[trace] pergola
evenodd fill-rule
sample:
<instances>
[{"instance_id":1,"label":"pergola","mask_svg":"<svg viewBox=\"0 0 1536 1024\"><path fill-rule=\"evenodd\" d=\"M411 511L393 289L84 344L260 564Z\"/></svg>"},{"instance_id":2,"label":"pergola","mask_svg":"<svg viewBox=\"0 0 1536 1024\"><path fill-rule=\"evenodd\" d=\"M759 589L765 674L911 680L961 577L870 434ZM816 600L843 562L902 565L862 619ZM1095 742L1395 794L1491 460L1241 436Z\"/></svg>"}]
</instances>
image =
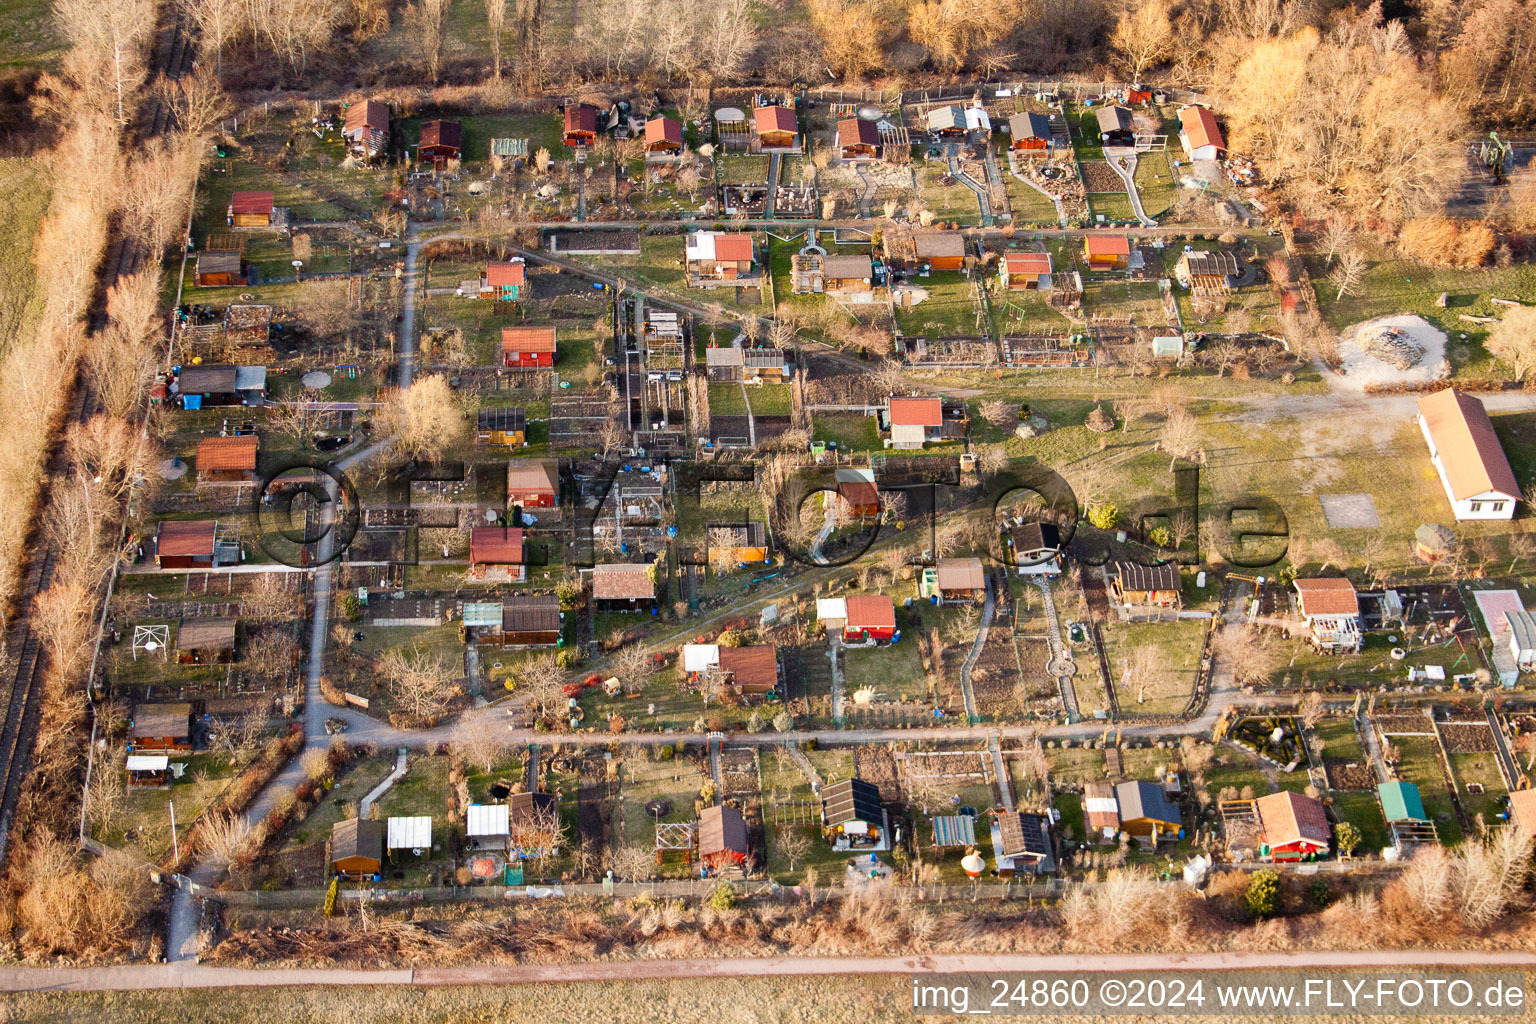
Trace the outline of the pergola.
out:
<instances>
[{"instance_id":1,"label":"pergola","mask_svg":"<svg viewBox=\"0 0 1536 1024\"><path fill-rule=\"evenodd\" d=\"M657 864L660 864L668 851L686 851L690 866L692 861L692 853L696 843L696 826L691 822L657 823L655 844Z\"/></svg>"},{"instance_id":2,"label":"pergola","mask_svg":"<svg viewBox=\"0 0 1536 1024\"><path fill-rule=\"evenodd\" d=\"M162 658L169 658L169 625L165 624L151 625L135 625L131 648L135 662L141 650L148 654L162 652Z\"/></svg>"}]
</instances>

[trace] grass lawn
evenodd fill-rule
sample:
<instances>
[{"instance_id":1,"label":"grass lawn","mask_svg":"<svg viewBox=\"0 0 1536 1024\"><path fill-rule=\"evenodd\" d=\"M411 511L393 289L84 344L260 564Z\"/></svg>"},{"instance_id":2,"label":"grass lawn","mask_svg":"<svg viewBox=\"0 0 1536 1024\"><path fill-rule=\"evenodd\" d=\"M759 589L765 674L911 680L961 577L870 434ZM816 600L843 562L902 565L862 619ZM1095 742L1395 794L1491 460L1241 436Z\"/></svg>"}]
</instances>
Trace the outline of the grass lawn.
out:
<instances>
[{"instance_id":1,"label":"grass lawn","mask_svg":"<svg viewBox=\"0 0 1536 1024\"><path fill-rule=\"evenodd\" d=\"M459 117L463 130L463 159L468 162L488 162L490 155L490 139L495 138L529 138L529 154L534 154L541 148L547 149L555 160L569 159L570 153L563 145L563 120L559 114L551 112L546 114L532 113L496 115L470 115ZM419 138L419 122L410 129Z\"/></svg>"},{"instance_id":2,"label":"grass lawn","mask_svg":"<svg viewBox=\"0 0 1536 1024\"><path fill-rule=\"evenodd\" d=\"M1104 151L1101 144L1096 109L1077 110L1067 109L1066 116L1071 120L1076 122L1077 131L1072 141L1079 161L1098 160L1104 159Z\"/></svg>"},{"instance_id":3,"label":"grass lawn","mask_svg":"<svg viewBox=\"0 0 1536 1024\"><path fill-rule=\"evenodd\" d=\"M980 207L977 195L969 188L958 181L948 185L939 182L949 174L947 164L941 160L933 160L921 164L916 170L919 193L925 208L933 213L937 220L963 225L974 225L980 223Z\"/></svg>"},{"instance_id":4,"label":"grass lawn","mask_svg":"<svg viewBox=\"0 0 1536 1024\"><path fill-rule=\"evenodd\" d=\"M434 817L434 832L441 823L445 828L452 824L445 819L450 758L446 756L427 756L413 755L409 761L406 775L377 802L382 817L430 815ZM472 790L472 798L484 798Z\"/></svg>"},{"instance_id":5,"label":"grass lawn","mask_svg":"<svg viewBox=\"0 0 1536 1024\"><path fill-rule=\"evenodd\" d=\"M882 446L876 417L844 413L830 414L820 413L815 415L813 422L813 441L835 443L840 450L880 450Z\"/></svg>"},{"instance_id":6,"label":"grass lawn","mask_svg":"<svg viewBox=\"0 0 1536 1024\"><path fill-rule=\"evenodd\" d=\"M709 778L694 762L679 758L667 761L651 761L637 755L627 755L622 766L622 794L616 810L615 837L619 844L654 850L658 823L696 823L695 802ZM689 877L686 857L679 852L672 852L657 872L660 877ZM667 812L657 817L648 813L645 806L653 800L669 805Z\"/></svg>"},{"instance_id":7,"label":"grass lawn","mask_svg":"<svg viewBox=\"0 0 1536 1024\"><path fill-rule=\"evenodd\" d=\"M896 307L896 322L903 334L910 336L944 337L955 336L973 336L978 333L977 310L972 284L961 271L935 271L927 279L918 278L912 283L928 292L928 297L917 305Z\"/></svg>"},{"instance_id":8,"label":"grass lawn","mask_svg":"<svg viewBox=\"0 0 1536 1024\"><path fill-rule=\"evenodd\" d=\"M358 759L337 778L333 787L301 822L284 836L277 852L301 848L314 843L323 843L329 838L332 826L348 817L356 816L358 803L392 772L393 759L376 757Z\"/></svg>"},{"instance_id":9,"label":"grass lawn","mask_svg":"<svg viewBox=\"0 0 1536 1024\"><path fill-rule=\"evenodd\" d=\"M1400 751L1399 775L1403 780L1417 785L1426 812L1437 826L1442 843L1447 846L1457 845L1464 837L1462 826L1456 816L1440 763L1438 745L1432 738L1412 736L1392 736L1389 741Z\"/></svg>"},{"instance_id":10,"label":"grass lawn","mask_svg":"<svg viewBox=\"0 0 1536 1024\"><path fill-rule=\"evenodd\" d=\"M1048 750L1047 755L1052 765L1051 774L1052 778L1062 782L1080 784L1105 778L1106 764L1103 750L1076 747Z\"/></svg>"},{"instance_id":11,"label":"grass lawn","mask_svg":"<svg viewBox=\"0 0 1536 1024\"><path fill-rule=\"evenodd\" d=\"M1056 797L1052 804L1060 813L1059 831L1061 836L1066 839L1080 842L1085 840L1087 834L1082 799L1077 793L1060 793Z\"/></svg>"},{"instance_id":12,"label":"grass lawn","mask_svg":"<svg viewBox=\"0 0 1536 1024\"><path fill-rule=\"evenodd\" d=\"M1149 218L1157 219L1174 204L1178 188L1169 157L1166 152L1152 152L1139 155L1134 178L1143 208Z\"/></svg>"},{"instance_id":13,"label":"grass lawn","mask_svg":"<svg viewBox=\"0 0 1536 1024\"><path fill-rule=\"evenodd\" d=\"M1493 826L1497 821L1497 814L1501 809L1507 791L1492 752L1450 753L1450 760L1460 799L1469 819L1475 821L1480 814L1486 825ZM1472 792L1473 787L1481 788L1481 792Z\"/></svg>"},{"instance_id":14,"label":"grass lawn","mask_svg":"<svg viewBox=\"0 0 1536 1024\"><path fill-rule=\"evenodd\" d=\"M768 182L769 160L768 155L738 154L723 154L717 158L719 181L724 184L762 184Z\"/></svg>"},{"instance_id":15,"label":"grass lawn","mask_svg":"<svg viewBox=\"0 0 1536 1024\"><path fill-rule=\"evenodd\" d=\"M54 69L66 51L65 41L60 36L51 5L43 0L0 0L0 65L15 68Z\"/></svg>"},{"instance_id":16,"label":"grass lawn","mask_svg":"<svg viewBox=\"0 0 1536 1024\"><path fill-rule=\"evenodd\" d=\"M733 383L713 383L708 386L710 415L727 416L744 416L748 414L747 402L740 385Z\"/></svg>"},{"instance_id":17,"label":"grass lawn","mask_svg":"<svg viewBox=\"0 0 1536 1024\"><path fill-rule=\"evenodd\" d=\"M149 860L156 860L172 849L169 803L176 804L177 840L185 840L194 822L223 790L236 773L226 758L202 751L185 758L186 768L181 779L174 781L168 789L137 787L127 789L122 816L108 828L93 830L94 837L109 846L134 849ZM122 774L114 770L110 785L121 785Z\"/></svg>"},{"instance_id":18,"label":"grass lawn","mask_svg":"<svg viewBox=\"0 0 1536 1024\"><path fill-rule=\"evenodd\" d=\"M1097 223L1136 223L1137 219L1129 197L1126 193L1092 193L1087 196L1091 218Z\"/></svg>"},{"instance_id":19,"label":"grass lawn","mask_svg":"<svg viewBox=\"0 0 1536 1024\"><path fill-rule=\"evenodd\" d=\"M999 335L1065 335L1072 330L1073 325L1064 315L1052 308L1041 292L1029 290L998 290L991 295L989 305L991 310L994 332Z\"/></svg>"},{"instance_id":20,"label":"grass lawn","mask_svg":"<svg viewBox=\"0 0 1536 1024\"><path fill-rule=\"evenodd\" d=\"M1530 303L1536 300L1536 264L1518 263L1509 267L1468 270L1425 267L1406 260L1382 257L1372 264L1356 294L1341 297L1326 279L1326 269L1315 259L1311 265L1320 311L1330 327L1340 330L1355 323L1386 315L1415 314L1425 318L1449 335L1448 357L1456 372L1479 374L1494 372L1493 359L1482 346L1488 328L1460 320L1462 314L1497 316L1501 309L1490 301L1491 296ZM1448 295L1448 306L1440 310L1434 303L1442 292Z\"/></svg>"},{"instance_id":21,"label":"grass lawn","mask_svg":"<svg viewBox=\"0 0 1536 1024\"><path fill-rule=\"evenodd\" d=\"M200 245L210 232L227 231L226 214L232 192L245 190L273 191L274 206L287 208L295 222L348 220L356 207L369 212L379 207L388 177L378 169L344 169L339 166L345 154L338 138L322 141L309 132L307 119L288 128L274 122L259 139L243 138L227 159L215 162L205 174L198 188L199 211L194 221L194 238ZM293 143L287 171L278 171L259 162L270 148L282 145L276 140L285 137Z\"/></svg>"},{"instance_id":22,"label":"grass lawn","mask_svg":"<svg viewBox=\"0 0 1536 1024\"><path fill-rule=\"evenodd\" d=\"M909 635L901 642L888 647L844 650L844 695L850 701L856 691L866 687L873 690L877 701L911 700L928 700L928 686L915 639Z\"/></svg>"},{"instance_id":23,"label":"grass lawn","mask_svg":"<svg viewBox=\"0 0 1536 1024\"><path fill-rule=\"evenodd\" d=\"M1325 745L1323 755L1326 759L1350 762L1365 762L1365 753L1351 720L1347 718L1329 718L1318 723L1313 730L1314 738L1314 753L1319 740Z\"/></svg>"},{"instance_id":24,"label":"grass lawn","mask_svg":"<svg viewBox=\"0 0 1536 1024\"><path fill-rule=\"evenodd\" d=\"M1054 203L1036 189L1014 177L1005 170L1004 177L1014 224L1024 226L1040 226L1053 227L1057 225L1057 213Z\"/></svg>"},{"instance_id":25,"label":"grass lawn","mask_svg":"<svg viewBox=\"0 0 1536 1024\"><path fill-rule=\"evenodd\" d=\"M42 312L44 295L35 286L35 269L33 261L33 243L50 199L48 178L41 161L23 158L5 158L0 164L0 208L7 210L0 256L0 279L7 282L8 299L0 308L0 349L8 351L17 339L28 333ZM14 29L13 14L31 8L0 8L0 39L11 45L17 41L7 34ZM3 48L8 55L17 53L14 44ZM47 6L39 7L46 19Z\"/></svg>"},{"instance_id":26,"label":"grass lawn","mask_svg":"<svg viewBox=\"0 0 1536 1024\"><path fill-rule=\"evenodd\" d=\"M792 395L790 385L769 383L749 386L746 392L754 415L767 416L789 416L792 410Z\"/></svg>"},{"instance_id":27,"label":"grass lawn","mask_svg":"<svg viewBox=\"0 0 1536 1024\"><path fill-rule=\"evenodd\" d=\"M911 1005L911 985L905 976L841 976L835 977L787 977L632 980L572 984L439 987L379 985L361 991L332 987L225 989L216 994L174 989L113 992L33 992L8 995L2 1003L15 1020L49 1021L53 1024L100 1024L102 1020L118 1019L153 1024L197 1024L215 1019L230 1024L268 1024L273 1020L305 1020L320 1024L393 1024L405 1020L466 1022L545 1019L580 1024L632 1024L648 1020L740 1020L747 1011L766 1020L814 1019L820 1024L884 1024L910 1018L910 1011L889 1008ZM1242 1024L1258 1024L1258 1016ZM685 1016L680 1006L692 1007Z\"/></svg>"},{"instance_id":28,"label":"grass lawn","mask_svg":"<svg viewBox=\"0 0 1536 1024\"><path fill-rule=\"evenodd\" d=\"M1122 711L1129 714L1171 714L1182 710L1193 691L1202 646L1208 623L1201 619L1156 623L1110 623L1105 630L1106 651L1115 680L1116 694ZM1160 670L1150 678L1126 679L1127 662L1143 646L1155 650Z\"/></svg>"},{"instance_id":29,"label":"grass lawn","mask_svg":"<svg viewBox=\"0 0 1536 1024\"><path fill-rule=\"evenodd\" d=\"M1335 792L1332 797L1335 814L1340 820L1347 821L1354 825L1361 835L1361 844L1354 850L1357 856L1367 851L1378 852L1390 843L1390 835L1374 791L1361 792Z\"/></svg>"}]
</instances>

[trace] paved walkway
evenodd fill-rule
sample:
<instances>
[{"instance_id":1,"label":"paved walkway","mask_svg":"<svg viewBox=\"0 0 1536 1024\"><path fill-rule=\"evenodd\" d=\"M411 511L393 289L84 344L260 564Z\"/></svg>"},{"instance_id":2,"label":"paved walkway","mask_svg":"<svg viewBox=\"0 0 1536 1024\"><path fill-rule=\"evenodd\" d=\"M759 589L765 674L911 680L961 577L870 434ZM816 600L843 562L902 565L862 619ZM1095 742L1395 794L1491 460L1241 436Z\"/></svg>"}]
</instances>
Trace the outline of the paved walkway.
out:
<instances>
[{"instance_id":1,"label":"paved walkway","mask_svg":"<svg viewBox=\"0 0 1536 1024\"><path fill-rule=\"evenodd\" d=\"M403 749L397 753L396 765L390 775L371 791L358 804L358 817L362 819L369 819L371 807L402 779L407 772L409 752Z\"/></svg>"},{"instance_id":2,"label":"paved walkway","mask_svg":"<svg viewBox=\"0 0 1536 1024\"><path fill-rule=\"evenodd\" d=\"M1015 807L1010 778L1005 762L1002 756L1000 742L997 733L988 735L987 746L992 758L1000 796L1006 810L1011 812Z\"/></svg>"},{"instance_id":3,"label":"paved walkway","mask_svg":"<svg viewBox=\"0 0 1536 1024\"><path fill-rule=\"evenodd\" d=\"M1137 156L1134 149L1106 149L1106 161L1110 167L1125 183L1130 204L1142 227L1155 227L1157 223L1145 214L1135 181L1135 172L1137 165ZM1121 166L1121 160L1125 161L1125 166Z\"/></svg>"},{"instance_id":4,"label":"paved walkway","mask_svg":"<svg viewBox=\"0 0 1536 1024\"><path fill-rule=\"evenodd\" d=\"M1081 716L1076 696L1074 679L1076 668L1071 652L1061 640L1059 618L1049 577L1044 574L1031 577L1042 593L1042 607L1048 623L1047 641L1051 657L1046 669L1056 680L1065 712L1074 720Z\"/></svg>"},{"instance_id":5,"label":"paved walkway","mask_svg":"<svg viewBox=\"0 0 1536 1024\"><path fill-rule=\"evenodd\" d=\"M335 551L336 531L328 528L318 542L317 568L313 571L313 608L308 652L304 720L305 750L325 750L332 738L324 729L327 716L356 722L355 716L332 713L321 693L334 567L330 560ZM417 257L423 242L415 225L408 226L403 285L404 298L399 339L399 380L402 387L410 387L415 369L415 325ZM189 885L179 884L173 894L167 926L167 959L175 963L195 958L199 945L199 906ZM291 792L303 779L302 755L296 757L260 792L243 813L243 819L252 829L268 814L281 794ZM206 886L214 886L228 865L219 860L207 857L187 872L189 881ZM387 440L353 453L337 464L345 471L373 459L387 448ZM339 496L331 480L331 501L324 506L322 521L330 526Z\"/></svg>"},{"instance_id":6,"label":"paved walkway","mask_svg":"<svg viewBox=\"0 0 1536 1024\"><path fill-rule=\"evenodd\" d=\"M992 574L988 573L985 577L985 598L980 620L978 634L961 668L960 677L964 706L969 721L974 722L979 719L979 710L975 700L971 680L972 671L981 654L986 642L990 626L994 618L996 607Z\"/></svg>"},{"instance_id":7,"label":"paved walkway","mask_svg":"<svg viewBox=\"0 0 1536 1024\"><path fill-rule=\"evenodd\" d=\"M1020 182L1033 189L1052 202L1057 214L1058 224L1061 229L1066 229L1068 225L1067 215L1060 199L1032 180L1017 171L1017 160L1015 154L1010 150L1008 155L1009 163L1009 174Z\"/></svg>"},{"instance_id":8,"label":"paved walkway","mask_svg":"<svg viewBox=\"0 0 1536 1024\"><path fill-rule=\"evenodd\" d=\"M1028 972L1142 972L1244 970L1316 971L1321 961L1331 970L1381 968L1536 968L1536 953L1509 951L1400 950L1348 951L1242 952L1114 954L944 954L877 957L768 957L745 959L632 960L540 965L500 965L380 970L279 968L265 969L220 968L189 963L101 967L0 967L0 991L19 992L119 991L157 989L297 986L452 986L729 977Z\"/></svg>"}]
</instances>

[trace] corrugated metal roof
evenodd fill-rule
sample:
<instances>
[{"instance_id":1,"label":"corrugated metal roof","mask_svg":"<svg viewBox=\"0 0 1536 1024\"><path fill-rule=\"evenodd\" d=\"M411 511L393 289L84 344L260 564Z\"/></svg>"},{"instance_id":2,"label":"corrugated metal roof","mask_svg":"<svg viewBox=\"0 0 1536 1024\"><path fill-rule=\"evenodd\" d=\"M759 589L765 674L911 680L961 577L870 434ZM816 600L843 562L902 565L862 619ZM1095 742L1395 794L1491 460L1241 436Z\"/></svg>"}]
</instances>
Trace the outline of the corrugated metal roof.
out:
<instances>
[{"instance_id":1,"label":"corrugated metal roof","mask_svg":"<svg viewBox=\"0 0 1536 1024\"><path fill-rule=\"evenodd\" d=\"M468 602L464 604L462 612L462 622L465 627L486 627L499 628L502 623L503 608L501 602Z\"/></svg>"},{"instance_id":2,"label":"corrugated metal roof","mask_svg":"<svg viewBox=\"0 0 1536 1024\"><path fill-rule=\"evenodd\" d=\"M390 850L401 849L430 849L431 845L432 818L428 816L407 816L405 817L390 817L387 822L387 835L386 848Z\"/></svg>"},{"instance_id":3,"label":"corrugated metal roof","mask_svg":"<svg viewBox=\"0 0 1536 1024\"><path fill-rule=\"evenodd\" d=\"M1417 785L1400 781L1392 781L1378 784L1378 793L1386 821L1390 823L1405 820L1424 821L1428 820Z\"/></svg>"},{"instance_id":4,"label":"corrugated metal roof","mask_svg":"<svg viewBox=\"0 0 1536 1024\"><path fill-rule=\"evenodd\" d=\"M486 836L508 836L510 832L508 807L504 804L490 805L471 804L467 810L466 825L467 835L471 837Z\"/></svg>"},{"instance_id":5,"label":"corrugated metal roof","mask_svg":"<svg viewBox=\"0 0 1536 1024\"><path fill-rule=\"evenodd\" d=\"M967 847L975 845L975 818L970 815L935 816L931 819L934 835L934 847Z\"/></svg>"},{"instance_id":6,"label":"corrugated metal roof","mask_svg":"<svg viewBox=\"0 0 1536 1024\"><path fill-rule=\"evenodd\" d=\"M1512 638L1521 651L1536 650L1536 617L1527 611L1505 612L1507 624Z\"/></svg>"}]
</instances>

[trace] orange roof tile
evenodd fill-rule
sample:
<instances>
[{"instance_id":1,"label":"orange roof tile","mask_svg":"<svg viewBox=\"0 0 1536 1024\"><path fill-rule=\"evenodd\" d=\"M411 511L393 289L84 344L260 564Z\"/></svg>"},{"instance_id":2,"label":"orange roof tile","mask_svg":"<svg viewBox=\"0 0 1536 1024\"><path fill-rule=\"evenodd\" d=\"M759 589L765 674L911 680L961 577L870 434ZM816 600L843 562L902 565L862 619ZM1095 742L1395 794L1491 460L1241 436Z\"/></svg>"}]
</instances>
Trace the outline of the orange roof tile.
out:
<instances>
[{"instance_id":1,"label":"orange roof tile","mask_svg":"<svg viewBox=\"0 0 1536 1024\"><path fill-rule=\"evenodd\" d=\"M1300 840L1326 849L1330 843L1331 832L1323 804L1319 801L1292 791L1283 791L1262 797L1255 802L1264 833L1264 842L1271 847L1290 845Z\"/></svg>"},{"instance_id":2,"label":"orange roof tile","mask_svg":"<svg viewBox=\"0 0 1536 1024\"><path fill-rule=\"evenodd\" d=\"M746 234L716 234L715 239L715 262L751 262L753 258L753 248L751 236Z\"/></svg>"},{"instance_id":3,"label":"orange roof tile","mask_svg":"<svg viewBox=\"0 0 1536 1024\"><path fill-rule=\"evenodd\" d=\"M196 467L199 472L214 471L255 471L259 440L255 435L236 436L206 438L199 442L196 455Z\"/></svg>"},{"instance_id":4,"label":"orange roof tile","mask_svg":"<svg viewBox=\"0 0 1536 1024\"><path fill-rule=\"evenodd\" d=\"M683 127L680 122L663 116L652 119L645 124L645 140L648 145L666 141L680 146L683 141Z\"/></svg>"},{"instance_id":5,"label":"orange roof tile","mask_svg":"<svg viewBox=\"0 0 1536 1024\"><path fill-rule=\"evenodd\" d=\"M845 628L851 631L863 629L895 628L895 614L893 598L886 594L849 596L846 600L846 613Z\"/></svg>"},{"instance_id":6,"label":"orange roof tile","mask_svg":"<svg viewBox=\"0 0 1536 1024\"><path fill-rule=\"evenodd\" d=\"M797 132L797 120L793 110L780 106L757 107L754 117L756 129L759 135L770 132Z\"/></svg>"},{"instance_id":7,"label":"orange roof tile","mask_svg":"<svg viewBox=\"0 0 1536 1024\"><path fill-rule=\"evenodd\" d=\"M1220 150L1226 150L1225 141L1212 111L1206 107L1189 106L1179 112L1180 123L1192 149L1196 149L1206 146L1213 146Z\"/></svg>"},{"instance_id":8,"label":"orange roof tile","mask_svg":"<svg viewBox=\"0 0 1536 1024\"><path fill-rule=\"evenodd\" d=\"M475 564L521 564L524 560L524 530L517 528L491 527L474 527L471 532L470 560Z\"/></svg>"},{"instance_id":9,"label":"orange roof tile","mask_svg":"<svg viewBox=\"0 0 1536 1024\"><path fill-rule=\"evenodd\" d=\"M486 278L487 285L491 287L516 286L521 287L526 283L526 265L521 261L487 263Z\"/></svg>"},{"instance_id":10,"label":"orange roof tile","mask_svg":"<svg viewBox=\"0 0 1536 1024\"><path fill-rule=\"evenodd\" d=\"M1349 579L1341 578L1310 578L1296 579L1294 583L1303 615L1314 616L1358 615L1360 611L1356 590Z\"/></svg>"},{"instance_id":11,"label":"orange roof tile","mask_svg":"<svg viewBox=\"0 0 1536 1024\"><path fill-rule=\"evenodd\" d=\"M889 399L889 420L893 426L915 426L936 427L942 425L942 404L940 398L912 397L899 398L893 397Z\"/></svg>"},{"instance_id":12,"label":"orange roof tile","mask_svg":"<svg viewBox=\"0 0 1536 1024\"><path fill-rule=\"evenodd\" d=\"M1452 493L1458 501L1491 492L1499 492L1511 498L1519 498L1520 490L1485 408L1477 398L1451 388L1418 399L1419 412L1438 453Z\"/></svg>"},{"instance_id":13,"label":"orange roof tile","mask_svg":"<svg viewBox=\"0 0 1536 1024\"><path fill-rule=\"evenodd\" d=\"M1129 241L1127 237L1116 235L1089 235L1085 241L1085 251L1091 256L1095 255L1110 256L1128 256L1130 251Z\"/></svg>"},{"instance_id":14,"label":"orange roof tile","mask_svg":"<svg viewBox=\"0 0 1536 1024\"><path fill-rule=\"evenodd\" d=\"M1005 269L1009 275L1022 274L1050 274L1052 269L1051 260L1049 253L1008 253L1003 256Z\"/></svg>"},{"instance_id":15,"label":"orange roof tile","mask_svg":"<svg viewBox=\"0 0 1536 1024\"><path fill-rule=\"evenodd\" d=\"M538 326L536 327L504 327L502 331L502 351L520 353L554 353L556 349L556 332L553 326Z\"/></svg>"}]
</instances>

